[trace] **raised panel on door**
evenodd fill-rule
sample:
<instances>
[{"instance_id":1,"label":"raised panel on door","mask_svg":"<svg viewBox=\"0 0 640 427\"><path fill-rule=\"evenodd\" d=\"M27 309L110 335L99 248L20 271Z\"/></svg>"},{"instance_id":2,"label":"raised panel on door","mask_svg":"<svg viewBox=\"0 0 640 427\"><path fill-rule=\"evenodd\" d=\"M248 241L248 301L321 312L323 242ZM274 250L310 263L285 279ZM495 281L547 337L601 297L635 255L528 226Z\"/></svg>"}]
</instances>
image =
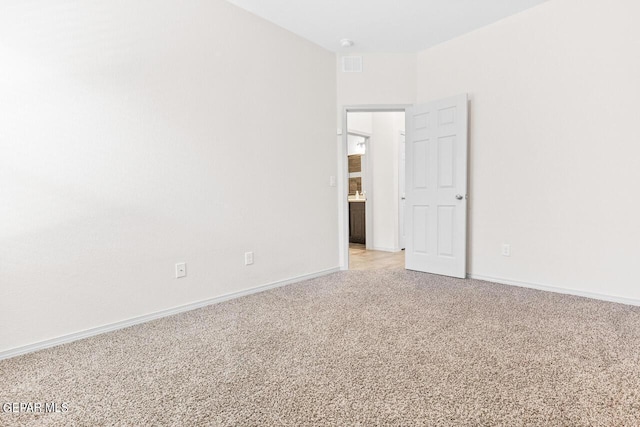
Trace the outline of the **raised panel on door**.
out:
<instances>
[{"instance_id":1,"label":"raised panel on door","mask_svg":"<svg viewBox=\"0 0 640 427\"><path fill-rule=\"evenodd\" d=\"M429 206L417 205L413 207L414 223L413 229L412 231L415 243L412 249L413 254L425 255L429 255L429 245L430 239L428 238L429 226ZM428 236L425 240L421 236ZM418 238L414 237L418 236Z\"/></svg>"},{"instance_id":2,"label":"raised panel on door","mask_svg":"<svg viewBox=\"0 0 640 427\"><path fill-rule=\"evenodd\" d=\"M413 152L412 169L413 173L412 186L413 190L426 190L429 186L429 170L427 166L429 163L429 140L427 139L413 142Z\"/></svg>"},{"instance_id":3,"label":"raised panel on door","mask_svg":"<svg viewBox=\"0 0 640 427\"><path fill-rule=\"evenodd\" d=\"M437 255L440 257L446 257L450 258L454 256L454 227L455 219L454 219L456 207L448 205L450 206L438 206L437 217L438 224L437 225L438 234L437 245Z\"/></svg>"},{"instance_id":4,"label":"raised panel on door","mask_svg":"<svg viewBox=\"0 0 640 427\"><path fill-rule=\"evenodd\" d=\"M438 188L455 188L455 136L439 137L438 140L438 163L437 167L438 173Z\"/></svg>"}]
</instances>

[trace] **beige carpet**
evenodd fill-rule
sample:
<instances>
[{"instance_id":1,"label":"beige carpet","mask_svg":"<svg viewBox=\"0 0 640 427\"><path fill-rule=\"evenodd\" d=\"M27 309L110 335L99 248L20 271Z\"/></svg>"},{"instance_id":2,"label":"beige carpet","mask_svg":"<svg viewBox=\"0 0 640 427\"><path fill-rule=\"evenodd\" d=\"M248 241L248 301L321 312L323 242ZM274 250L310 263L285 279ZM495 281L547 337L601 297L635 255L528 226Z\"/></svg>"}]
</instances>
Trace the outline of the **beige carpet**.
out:
<instances>
[{"instance_id":1,"label":"beige carpet","mask_svg":"<svg viewBox=\"0 0 640 427\"><path fill-rule=\"evenodd\" d=\"M460 280L398 270L394 271L348 271L254 295L39 352L0 362L0 402L68 402L68 412L54 414L0 413L0 425L205 425L248 426L383 425L640 426L640 308L471 280Z\"/></svg>"}]
</instances>

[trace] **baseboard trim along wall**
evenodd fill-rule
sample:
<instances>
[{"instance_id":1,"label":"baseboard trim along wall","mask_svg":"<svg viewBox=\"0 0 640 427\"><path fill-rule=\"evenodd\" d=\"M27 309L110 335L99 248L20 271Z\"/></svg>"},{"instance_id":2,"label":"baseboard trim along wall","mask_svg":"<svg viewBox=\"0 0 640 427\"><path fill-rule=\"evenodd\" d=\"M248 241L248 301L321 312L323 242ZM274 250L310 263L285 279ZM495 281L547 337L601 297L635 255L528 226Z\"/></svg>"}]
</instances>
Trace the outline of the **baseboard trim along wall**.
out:
<instances>
[{"instance_id":1,"label":"baseboard trim along wall","mask_svg":"<svg viewBox=\"0 0 640 427\"><path fill-rule=\"evenodd\" d=\"M503 284L540 290L583 297L635 306L640 306L640 300L636 299L622 297L577 290L573 289L520 281L514 280L474 274L467 274L468 278Z\"/></svg>"},{"instance_id":2,"label":"baseboard trim along wall","mask_svg":"<svg viewBox=\"0 0 640 427\"><path fill-rule=\"evenodd\" d=\"M168 309L94 328L35 343L12 349L0 352L0 360L6 359L71 342L97 335L117 330L169 316L249 295L319 277L340 271L339 267L333 268L270 283L241 291L235 292L212 298Z\"/></svg>"},{"instance_id":3,"label":"baseboard trim along wall","mask_svg":"<svg viewBox=\"0 0 640 427\"><path fill-rule=\"evenodd\" d=\"M398 252L402 250L399 248L394 248L382 247L374 246L370 248L367 250L372 250L390 252Z\"/></svg>"}]
</instances>

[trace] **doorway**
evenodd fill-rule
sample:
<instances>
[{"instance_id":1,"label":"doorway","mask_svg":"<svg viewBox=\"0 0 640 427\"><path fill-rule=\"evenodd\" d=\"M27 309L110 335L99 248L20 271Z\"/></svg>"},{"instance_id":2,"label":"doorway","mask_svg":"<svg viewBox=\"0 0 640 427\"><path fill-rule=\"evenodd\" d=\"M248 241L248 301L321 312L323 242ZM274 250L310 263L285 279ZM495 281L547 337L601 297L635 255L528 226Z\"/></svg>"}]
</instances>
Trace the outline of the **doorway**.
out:
<instances>
[{"instance_id":1,"label":"doorway","mask_svg":"<svg viewBox=\"0 0 640 427\"><path fill-rule=\"evenodd\" d=\"M404 158L405 106L398 107L380 106L381 107L345 108L343 124L343 139L344 188L345 238L341 243L344 253L344 269L357 269L404 268L404 219L403 210Z\"/></svg>"},{"instance_id":2,"label":"doorway","mask_svg":"<svg viewBox=\"0 0 640 427\"><path fill-rule=\"evenodd\" d=\"M341 137L342 149L338 161L342 172L340 176L339 247L342 270L349 269L348 199L346 189L347 179L347 131L353 124L349 113L372 112L403 112L406 120L406 154L405 161L406 193L405 220L406 268L411 270L462 278L466 277L467 244L468 172L467 154L468 150L468 118L469 102L467 93L416 105L345 107L343 111ZM372 249L389 250L379 247L378 232L379 219L378 212L386 212L374 208L373 217L373 237L369 233L366 240L373 239ZM373 175L373 189L367 190L367 197L371 205L377 208L379 194L375 185L377 178ZM372 137L370 145L370 155L376 152L376 144ZM400 210L403 201L399 196L396 211Z\"/></svg>"}]
</instances>

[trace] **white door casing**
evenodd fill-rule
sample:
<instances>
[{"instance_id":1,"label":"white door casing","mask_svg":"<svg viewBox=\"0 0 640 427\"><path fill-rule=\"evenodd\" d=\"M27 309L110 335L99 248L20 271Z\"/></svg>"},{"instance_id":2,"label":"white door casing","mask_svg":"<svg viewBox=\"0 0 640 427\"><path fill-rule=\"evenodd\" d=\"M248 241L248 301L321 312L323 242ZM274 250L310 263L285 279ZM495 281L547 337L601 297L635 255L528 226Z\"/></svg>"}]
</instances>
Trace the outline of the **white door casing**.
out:
<instances>
[{"instance_id":1,"label":"white door casing","mask_svg":"<svg viewBox=\"0 0 640 427\"><path fill-rule=\"evenodd\" d=\"M406 153L406 238L405 265L407 269L462 278L466 275L467 171L467 94L462 94L454 97L414 106L407 110Z\"/></svg>"},{"instance_id":2,"label":"white door casing","mask_svg":"<svg viewBox=\"0 0 640 427\"><path fill-rule=\"evenodd\" d=\"M398 168L399 172L398 176L399 184L399 203L398 207L399 213L398 218L399 216L398 246L400 250L405 249L405 215L406 195L405 182L406 178L405 163L405 132L401 131L399 137L399 166Z\"/></svg>"}]
</instances>

